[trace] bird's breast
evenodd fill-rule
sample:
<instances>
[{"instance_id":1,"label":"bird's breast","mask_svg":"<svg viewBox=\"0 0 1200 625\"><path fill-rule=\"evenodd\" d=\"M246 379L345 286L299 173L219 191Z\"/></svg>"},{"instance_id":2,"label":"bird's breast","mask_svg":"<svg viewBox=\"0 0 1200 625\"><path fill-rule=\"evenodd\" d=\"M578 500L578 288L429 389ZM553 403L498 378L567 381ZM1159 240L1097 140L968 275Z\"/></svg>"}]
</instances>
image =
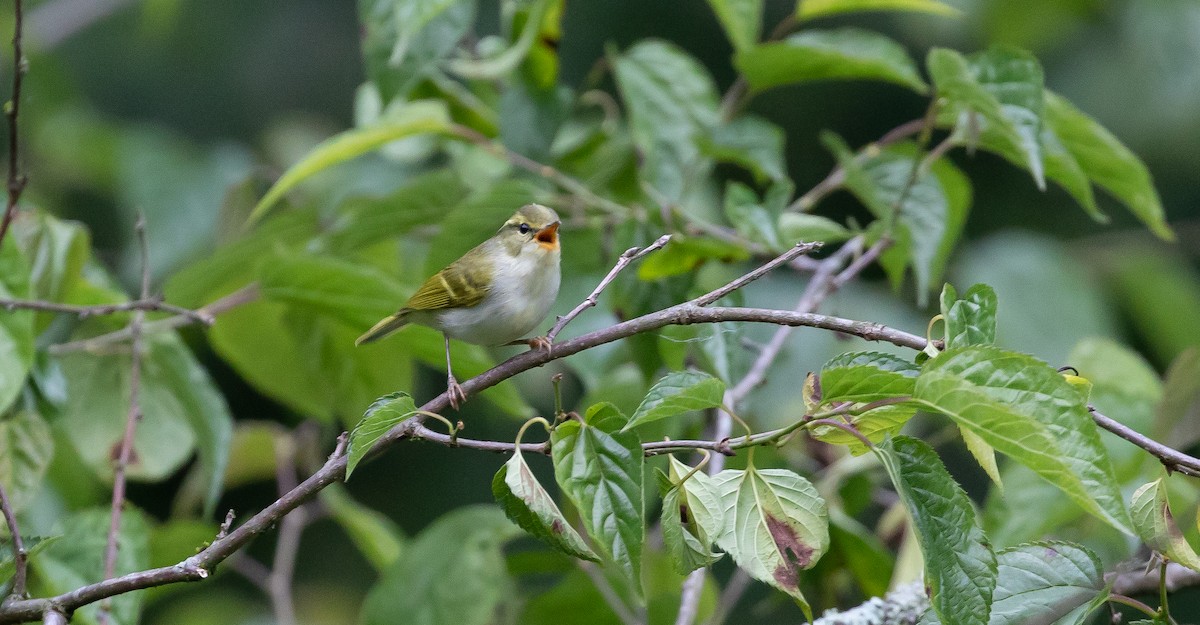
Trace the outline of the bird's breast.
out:
<instances>
[{"instance_id":1,"label":"bird's breast","mask_svg":"<svg viewBox=\"0 0 1200 625\"><path fill-rule=\"evenodd\" d=\"M494 264L491 288L482 301L474 307L448 310L440 313L438 320L442 330L453 338L481 345L499 345L528 336L546 316L556 299L560 283L559 250L548 251L537 248Z\"/></svg>"}]
</instances>

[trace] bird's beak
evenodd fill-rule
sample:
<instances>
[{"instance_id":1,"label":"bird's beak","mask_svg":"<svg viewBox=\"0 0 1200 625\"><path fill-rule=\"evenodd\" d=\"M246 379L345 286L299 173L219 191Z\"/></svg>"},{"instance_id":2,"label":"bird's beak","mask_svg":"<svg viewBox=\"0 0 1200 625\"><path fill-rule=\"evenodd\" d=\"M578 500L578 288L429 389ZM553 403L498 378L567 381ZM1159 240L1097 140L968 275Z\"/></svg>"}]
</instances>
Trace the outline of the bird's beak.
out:
<instances>
[{"instance_id":1,"label":"bird's beak","mask_svg":"<svg viewBox=\"0 0 1200 625\"><path fill-rule=\"evenodd\" d=\"M552 251L559 248L557 233L560 223L556 221L544 228L538 231L534 237L538 244L545 249Z\"/></svg>"}]
</instances>

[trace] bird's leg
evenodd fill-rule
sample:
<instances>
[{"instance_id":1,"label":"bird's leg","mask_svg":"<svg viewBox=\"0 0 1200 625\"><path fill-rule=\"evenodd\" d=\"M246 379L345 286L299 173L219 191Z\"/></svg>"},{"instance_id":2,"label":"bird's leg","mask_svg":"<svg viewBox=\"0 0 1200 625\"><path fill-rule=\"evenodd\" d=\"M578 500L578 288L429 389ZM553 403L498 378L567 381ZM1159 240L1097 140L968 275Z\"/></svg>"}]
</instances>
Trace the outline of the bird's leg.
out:
<instances>
[{"instance_id":1,"label":"bird's leg","mask_svg":"<svg viewBox=\"0 0 1200 625\"><path fill-rule=\"evenodd\" d=\"M448 335L444 333L445 348L448 378L447 381L447 392L451 406L457 411L462 403L466 402L466 394L453 375L451 362L450 349L450 339Z\"/></svg>"},{"instance_id":2,"label":"bird's leg","mask_svg":"<svg viewBox=\"0 0 1200 625\"><path fill-rule=\"evenodd\" d=\"M548 337L544 336L538 336L530 338L514 340L506 344L511 346L522 345L527 345L531 350L548 351L550 350L552 343Z\"/></svg>"}]
</instances>

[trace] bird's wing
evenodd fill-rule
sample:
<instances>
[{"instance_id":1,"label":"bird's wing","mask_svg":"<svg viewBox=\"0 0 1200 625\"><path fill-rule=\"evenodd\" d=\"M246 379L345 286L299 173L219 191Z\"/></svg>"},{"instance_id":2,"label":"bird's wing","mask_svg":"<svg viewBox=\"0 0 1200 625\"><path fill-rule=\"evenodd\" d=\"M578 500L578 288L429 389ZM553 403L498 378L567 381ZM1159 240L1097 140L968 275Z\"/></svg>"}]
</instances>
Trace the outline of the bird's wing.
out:
<instances>
[{"instance_id":1,"label":"bird's wing","mask_svg":"<svg viewBox=\"0 0 1200 625\"><path fill-rule=\"evenodd\" d=\"M469 251L462 257L429 278L409 299L404 308L416 311L471 307L482 301L488 292L492 274L492 267L482 249L482 245Z\"/></svg>"}]
</instances>

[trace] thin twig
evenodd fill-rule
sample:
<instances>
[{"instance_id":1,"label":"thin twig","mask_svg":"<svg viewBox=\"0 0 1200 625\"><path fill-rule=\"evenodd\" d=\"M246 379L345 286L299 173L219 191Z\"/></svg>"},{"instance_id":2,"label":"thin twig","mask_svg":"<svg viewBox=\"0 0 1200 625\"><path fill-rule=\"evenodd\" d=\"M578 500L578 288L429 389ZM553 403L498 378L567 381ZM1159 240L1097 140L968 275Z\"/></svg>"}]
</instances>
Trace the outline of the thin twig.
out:
<instances>
[{"instance_id":1,"label":"thin twig","mask_svg":"<svg viewBox=\"0 0 1200 625\"><path fill-rule=\"evenodd\" d=\"M180 314L167 318L143 323L142 334L147 335L176 329L197 323L198 319L214 320L219 315L237 307L257 300L260 294L257 283L252 283L187 314ZM50 346L49 351L53 354L61 354L77 351L98 352L112 344L132 339L132 331L129 326L116 331L85 339Z\"/></svg>"},{"instance_id":2,"label":"thin twig","mask_svg":"<svg viewBox=\"0 0 1200 625\"><path fill-rule=\"evenodd\" d=\"M12 91L11 98L5 108L8 128L8 154L9 158L7 184L7 207L0 221L0 243L1 245L15 216L18 202L27 183L27 178L19 170L19 135L18 118L20 107L22 79L27 69L27 60L24 55L22 47L22 0L14 0L13 63Z\"/></svg>"},{"instance_id":3,"label":"thin twig","mask_svg":"<svg viewBox=\"0 0 1200 625\"><path fill-rule=\"evenodd\" d=\"M243 553L236 553L227 561L232 570L239 574L266 595L270 594L269 578L271 571L259 561Z\"/></svg>"},{"instance_id":4,"label":"thin twig","mask_svg":"<svg viewBox=\"0 0 1200 625\"><path fill-rule=\"evenodd\" d=\"M10 596L20 598L24 598L26 594L26 586L28 554L25 548L11 503L4 488L0 484L0 506L11 537L13 547L14 569L13 584Z\"/></svg>"},{"instance_id":5,"label":"thin twig","mask_svg":"<svg viewBox=\"0 0 1200 625\"><path fill-rule=\"evenodd\" d=\"M509 149L501 143L495 141L473 129L462 125L452 125L450 133L508 160L512 164L552 182L563 189L581 198L612 216L624 218L632 216L639 217L635 208L624 206L594 193L586 185L552 166L538 162Z\"/></svg>"},{"instance_id":6,"label":"thin twig","mask_svg":"<svg viewBox=\"0 0 1200 625\"><path fill-rule=\"evenodd\" d=\"M1141 434L1119 422L1101 413L1092 405L1088 409L1097 425L1104 429L1109 431L1143 449L1155 457L1169 470L1193 477L1200 477L1200 459L1196 458L1167 446Z\"/></svg>"},{"instance_id":7,"label":"thin twig","mask_svg":"<svg viewBox=\"0 0 1200 625\"><path fill-rule=\"evenodd\" d=\"M744 569L739 568L733 573L719 597L713 615L706 621L706 625L722 625L749 586L752 579Z\"/></svg>"},{"instance_id":8,"label":"thin twig","mask_svg":"<svg viewBox=\"0 0 1200 625\"><path fill-rule=\"evenodd\" d=\"M575 560L577 565L591 581L605 602L624 625L645 625L644 620L639 618L621 599L596 565L591 562L580 560Z\"/></svg>"},{"instance_id":9,"label":"thin twig","mask_svg":"<svg viewBox=\"0 0 1200 625\"><path fill-rule=\"evenodd\" d=\"M284 517L280 523L274 556L270 572L267 578L267 588L277 625L295 625L296 621L294 601L291 590L296 558L298 552L303 531L309 520L309 503ZM277 486L281 496L297 487L294 440L290 437L278 437L275 445Z\"/></svg>"},{"instance_id":10,"label":"thin twig","mask_svg":"<svg viewBox=\"0 0 1200 625\"><path fill-rule=\"evenodd\" d=\"M587 309L596 305L598 297L624 268L648 254L664 247L671 240L671 235L667 234L662 236L649 246L640 249L636 247L631 248L622 253L617 262L609 272L600 282L590 295L566 315L558 317L556 323L545 337L551 343L561 331L574 319Z\"/></svg>"},{"instance_id":11,"label":"thin twig","mask_svg":"<svg viewBox=\"0 0 1200 625\"><path fill-rule=\"evenodd\" d=\"M144 322L146 311L138 309L134 313L130 326L132 337L130 376L130 403L123 437L115 460L110 523L104 555L104 580L114 577L119 544L119 534L126 492L126 470L131 461L137 425L142 418L139 396L140 392L142 347L142 326ZM142 269L140 291L140 299L147 300L150 287L149 253L144 215L139 213L135 227L141 255ZM103 608L98 619L102 625L108 621L108 610Z\"/></svg>"},{"instance_id":12,"label":"thin twig","mask_svg":"<svg viewBox=\"0 0 1200 625\"><path fill-rule=\"evenodd\" d=\"M785 265L798 257L821 248L823 244L819 242L798 242L790 249L768 262L716 289L693 300L689 303L695 306L703 307L708 305L760 278L780 266Z\"/></svg>"},{"instance_id":13,"label":"thin twig","mask_svg":"<svg viewBox=\"0 0 1200 625\"><path fill-rule=\"evenodd\" d=\"M845 180L846 173L844 167L838 165L823 180L792 202L785 210L803 212L809 210L829 194L841 187ZM885 134L871 146L875 151L921 132L926 128L926 118L919 118L904 123L894 128ZM869 149L863 152L873 151Z\"/></svg>"},{"instance_id":14,"label":"thin twig","mask_svg":"<svg viewBox=\"0 0 1200 625\"><path fill-rule=\"evenodd\" d=\"M210 325L213 321L211 316L201 311L197 311L174 305L153 297L146 299L142 299L119 303L98 305L74 305L40 300L0 299L0 307L8 310L25 309L40 311L73 314L82 318L134 311L156 311L169 312L187 318L190 322Z\"/></svg>"}]
</instances>

